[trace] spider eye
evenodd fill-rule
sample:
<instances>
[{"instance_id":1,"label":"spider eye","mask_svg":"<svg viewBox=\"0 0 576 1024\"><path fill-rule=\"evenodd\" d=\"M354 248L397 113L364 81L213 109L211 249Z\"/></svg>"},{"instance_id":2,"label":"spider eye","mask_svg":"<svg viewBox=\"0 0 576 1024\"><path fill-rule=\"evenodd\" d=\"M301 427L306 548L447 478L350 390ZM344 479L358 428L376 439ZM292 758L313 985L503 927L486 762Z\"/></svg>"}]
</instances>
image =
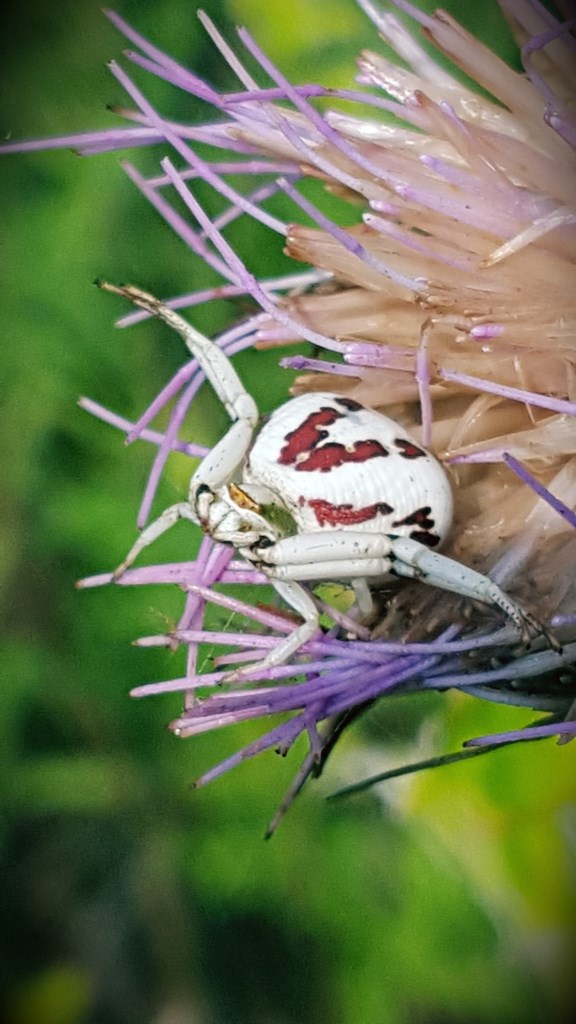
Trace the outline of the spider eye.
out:
<instances>
[{"instance_id":1,"label":"spider eye","mask_svg":"<svg viewBox=\"0 0 576 1024\"><path fill-rule=\"evenodd\" d=\"M268 537L264 535L260 536L258 542L254 546L257 548L268 548L274 545L275 541Z\"/></svg>"}]
</instances>

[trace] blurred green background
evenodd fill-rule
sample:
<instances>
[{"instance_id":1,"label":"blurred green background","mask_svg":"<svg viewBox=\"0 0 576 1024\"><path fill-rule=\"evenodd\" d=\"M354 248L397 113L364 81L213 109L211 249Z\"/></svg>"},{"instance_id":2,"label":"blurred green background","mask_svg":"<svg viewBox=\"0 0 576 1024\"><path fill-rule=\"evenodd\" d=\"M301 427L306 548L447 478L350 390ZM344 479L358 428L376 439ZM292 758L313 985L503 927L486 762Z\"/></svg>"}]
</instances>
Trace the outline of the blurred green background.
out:
<instances>
[{"instance_id":1,"label":"blurred green background","mask_svg":"<svg viewBox=\"0 0 576 1024\"><path fill-rule=\"evenodd\" d=\"M1 691L1 983L4 1017L11 1024L410 1024L506 1024L560 1020L570 1004L574 942L575 750L543 742L383 786L364 796L328 803L323 798L340 785L414 758L456 748L468 736L523 724L530 715L475 703L461 696L383 704L346 736L320 782L310 784L271 843L261 841L265 826L298 765L303 746L283 761L270 752L195 794L189 786L195 776L258 734L257 724L183 742L164 727L180 710L179 696L135 702L127 694L133 685L180 674L178 656L130 647L133 637L162 630L178 613L181 597L167 589L74 591L76 578L115 566L133 541L135 514L153 451L144 444L125 450L121 436L76 408L78 394L87 394L129 417L135 417L183 359L180 345L155 324L115 333L119 305L90 285L96 276L135 281L164 296L199 287L213 280L145 203L121 171L117 154L86 160L65 152L8 157L1 159L3 262L2 578L6 641ZM24 0L12 14L4 37L2 131L7 136L34 137L108 125L105 104L124 100L104 64L125 45L93 0L41 5ZM295 80L349 84L359 48L379 45L375 33L351 0L213 0L204 5L223 29L245 23ZM183 0L123 1L120 12L147 36L222 88L234 84L197 23L193 6ZM289 380L271 354L243 357L238 363L265 410L286 396ZM243 222L230 236L257 273L273 273L287 264L270 236ZM454 4L448 5L509 53L510 38L492 5ZM207 391L197 405L196 439L212 440L226 420ZM196 310L195 322L211 334L243 314L242 304L220 304ZM157 510L184 493L190 466L175 458L158 497ZM206 113L156 82L153 94L176 116L194 121ZM184 530L161 547L162 557L190 556L189 531ZM151 156L134 154L141 167Z\"/></svg>"}]
</instances>

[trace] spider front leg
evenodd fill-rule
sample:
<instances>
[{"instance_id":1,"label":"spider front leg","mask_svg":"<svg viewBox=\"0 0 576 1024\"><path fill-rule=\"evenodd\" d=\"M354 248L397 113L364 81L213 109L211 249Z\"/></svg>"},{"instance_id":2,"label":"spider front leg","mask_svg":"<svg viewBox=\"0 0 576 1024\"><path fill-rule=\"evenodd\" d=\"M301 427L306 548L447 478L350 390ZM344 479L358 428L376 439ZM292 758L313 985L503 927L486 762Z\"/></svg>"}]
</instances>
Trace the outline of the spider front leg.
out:
<instances>
[{"instance_id":1,"label":"spider front leg","mask_svg":"<svg viewBox=\"0 0 576 1024\"><path fill-rule=\"evenodd\" d=\"M383 576L388 572L391 564L387 554L390 550L390 539L383 535L338 531L323 533L298 534L279 540L261 538L259 544L249 548L240 549L241 554L265 573L276 591L305 621L275 647L265 659L247 668L231 672L224 677L223 682L237 682L246 678L255 679L257 675L285 662L313 637L319 626L319 613L315 603L307 592L297 581L324 581L332 579L350 579L359 581L358 591L362 604L361 611L372 611L367 598L368 588L362 585L366 578Z\"/></svg>"},{"instance_id":2,"label":"spider front leg","mask_svg":"<svg viewBox=\"0 0 576 1024\"><path fill-rule=\"evenodd\" d=\"M252 397L246 390L228 357L215 342L203 335L172 309L149 293L130 285L117 286L101 281L97 285L107 292L119 295L163 321L182 337L189 351L196 359L218 397L224 405L233 423L229 431L205 458L192 478L189 497L190 504L195 510L202 497L206 505L205 496L208 488L214 492L229 481L237 467L241 464L250 446L254 430L257 425L259 416L257 407Z\"/></svg>"},{"instance_id":3,"label":"spider front leg","mask_svg":"<svg viewBox=\"0 0 576 1024\"><path fill-rule=\"evenodd\" d=\"M386 575L391 569L390 553L392 549L391 538L383 534L338 530L327 530L322 532L301 533L280 540L274 543L262 544L245 556L256 563L273 580L291 580L320 581L350 579L366 579Z\"/></svg>"},{"instance_id":4,"label":"spider front leg","mask_svg":"<svg viewBox=\"0 0 576 1024\"><path fill-rule=\"evenodd\" d=\"M191 354L195 357L218 397L223 403L231 419L244 421L254 429L258 421L258 410L253 399L246 390L227 356L216 343L202 334L172 309L150 294L134 286L126 285L117 286L103 281L97 281L98 286L109 293L116 294L128 299L132 304L146 311L162 320L182 337Z\"/></svg>"},{"instance_id":5,"label":"spider front leg","mask_svg":"<svg viewBox=\"0 0 576 1024\"><path fill-rule=\"evenodd\" d=\"M229 430L199 465L191 480L188 501L175 504L163 512L161 516L144 530L114 574L116 581L135 560L139 553L182 518L188 519L210 532L210 512L218 494L232 478L238 466L243 462L252 441L253 433L258 421L258 410L254 401L245 389L226 354L212 341L203 335L174 311L153 296L132 286L117 286L98 281L103 290L123 296L134 304L162 320L183 338L189 350L197 360L218 397L224 404L233 422ZM228 509L220 507L215 518L222 517Z\"/></svg>"},{"instance_id":6,"label":"spider front leg","mask_svg":"<svg viewBox=\"0 0 576 1024\"><path fill-rule=\"evenodd\" d=\"M502 610L516 626L523 640L528 643L541 634L553 649L559 650L559 644L539 620L509 597L489 578L454 560L432 551L420 543L409 538L335 530L322 533L301 534L281 540L267 547L262 545L251 555L260 559L260 567L273 579L307 580L350 579L366 580L385 575L391 571L398 575L413 578Z\"/></svg>"},{"instance_id":7,"label":"spider front leg","mask_svg":"<svg viewBox=\"0 0 576 1024\"><path fill-rule=\"evenodd\" d=\"M243 419L233 423L227 433L208 453L197 468L190 481L188 502L196 514L196 520L206 532L210 532L210 508L219 490L231 481L238 467L243 463L252 442L253 430L251 423Z\"/></svg>"},{"instance_id":8,"label":"spider front leg","mask_svg":"<svg viewBox=\"0 0 576 1024\"><path fill-rule=\"evenodd\" d=\"M265 573L276 591L303 620L302 624L277 645L266 658L256 664L227 674L222 682L234 683L247 678L254 679L274 667L284 663L315 635L319 627L319 611L313 599L297 580L307 581L355 578L362 585L365 577L380 576L389 571L390 563L385 553L390 550L390 541L384 536L331 531L326 534L299 534L276 541L262 538L257 546L240 550L241 554ZM359 590L363 603L368 611L367 588L360 585Z\"/></svg>"},{"instance_id":9,"label":"spider front leg","mask_svg":"<svg viewBox=\"0 0 576 1024\"><path fill-rule=\"evenodd\" d=\"M431 550L416 541L403 537L393 537L392 541L393 569L395 574L421 580L427 583L502 610L516 626L524 642L528 644L538 636L543 636L554 650L560 650L558 642L538 619L518 604L503 591L488 577L456 561Z\"/></svg>"}]
</instances>

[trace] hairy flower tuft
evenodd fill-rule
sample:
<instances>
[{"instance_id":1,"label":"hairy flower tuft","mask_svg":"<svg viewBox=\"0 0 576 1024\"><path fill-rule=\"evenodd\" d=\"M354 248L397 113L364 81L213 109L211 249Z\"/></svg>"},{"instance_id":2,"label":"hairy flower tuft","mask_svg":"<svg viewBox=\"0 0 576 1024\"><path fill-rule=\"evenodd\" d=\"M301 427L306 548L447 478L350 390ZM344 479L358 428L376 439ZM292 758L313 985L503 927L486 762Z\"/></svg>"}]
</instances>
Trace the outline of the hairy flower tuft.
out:
<instances>
[{"instance_id":1,"label":"hairy flower tuft","mask_svg":"<svg viewBox=\"0 0 576 1024\"><path fill-rule=\"evenodd\" d=\"M140 645L186 646L187 668L184 677L140 687L134 695L183 691L186 706L172 729L182 737L249 719L279 714L281 723L199 779L201 784L269 746L285 752L304 731L311 749L282 810L310 772L322 764L347 720L382 695L457 688L479 697L548 713L531 727L470 741L470 751L553 734L566 742L576 731L574 716L576 641L576 389L574 372L576 221L576 121L573 61L574 19L560 23L536 0L500 0L521 48L524 72L515 72L442 10L430 16L404 0L395 0L385 12L369 0L356 1L401 62L374 51L361 53L355 89L291 84L243 28L236 53L204 13L198 15L220 54L238 77L238 91L224 95L161 52L111 11L106 15L135 48L126 59L213 107L210 119L197 125L177 124L160 114L119 64L110 68L130 98L124 124L109 130L4 146L5 152L74 145L84 155L162 143L166 153L155 176L146 178L131 162L123 165L128 176L197 257L214 268L218 286L168 301L176 309L222 297L250 296L256 312L217 339L229 356L247 347L279 347L296 340L312 341L317 353L283 359L283 364L299 371L292 393L329 389L388 412L451 468L457 516L446 554L485 573L548 621L563 645L560 653L541 644L526 652L512 628L456 597L413 582L383 592L380 624L370 632L347 613L315 598L325 614L326 629L285 664L239 688L219 685L230 666L247 665L278 644L294 624L282 610L257 604L263 575L205 537L196 561L129 569L119 581L123 585L173 582L186 591L185 612L173 633L139 640ZM203 456L204 449L179 437L181 426L203 376L191 359L134 424L84 399L85 409L158 449L137 522L147 522L159 478L171 451ZM225 238L225 228L240 216L259 220L297 264L292 275L258 280ZM209 604L232 611L246 624L240 632L209 630L204 617ZM220 216L210 219L194 194L199 179L223 199ZM292 221L286 224L267 209L267 200L281 190L293 201ZM349 201L348 227L335 222L323 200L328 193ZM213 672L198 671L199 646L206 643L234 651L215 657ZM161 433L151 426L156 414L172 401L169 424ZM257 82L241 61L245 51L260 69ZM225 592L230 583L246 585L245 601ZM305 178L317 182L314 202L300 188ZM109 573L82 581L86 587L111 581ZM482 94L463 84L461 72L482 87ZM145 317L141 310L123 317L123 326ZM438 61L422 38L452 62Z\"/></svg>"}]
</instances>

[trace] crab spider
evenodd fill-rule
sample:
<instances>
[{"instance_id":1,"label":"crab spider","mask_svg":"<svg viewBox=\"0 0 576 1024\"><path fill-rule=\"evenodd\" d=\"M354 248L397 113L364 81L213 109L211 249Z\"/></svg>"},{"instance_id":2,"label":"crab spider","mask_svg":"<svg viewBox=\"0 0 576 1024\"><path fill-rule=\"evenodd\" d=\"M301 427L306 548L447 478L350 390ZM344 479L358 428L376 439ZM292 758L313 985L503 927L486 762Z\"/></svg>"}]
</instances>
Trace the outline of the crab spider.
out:
<instances>
[{"instance_id":1,"label":"crab spider","mask_svg":"<svg viewBox=\"0 0 576 1024\"><path fill-rule=\"evenodd\" d=\"M452 521L452 496L449 481L440 463L411 439L397 422L346 397L330 393L308 393L289 400L273 413L254 439L259 417L257 406L221 349L158 299L132 286L117 286L98 282L104 290L118 294L162 320L181 335L231 417L232 426L199 465L190 482L188 499L168 508L142 532L113 576L117 581L142 551L181 518L194 522L216 541L233 545L245 559L263 572L277 592L303 621L260 662L226 676L229 681L261 676L269 669L288 660L318 630L318 609L302 582L350 580L360 615L368 620L372 611L370 585L391 574L413 578L502 610L516 626L525 642L546 631L542 625L487 577L433 550L443 543Z\"/></svg>"}]
</instances>

